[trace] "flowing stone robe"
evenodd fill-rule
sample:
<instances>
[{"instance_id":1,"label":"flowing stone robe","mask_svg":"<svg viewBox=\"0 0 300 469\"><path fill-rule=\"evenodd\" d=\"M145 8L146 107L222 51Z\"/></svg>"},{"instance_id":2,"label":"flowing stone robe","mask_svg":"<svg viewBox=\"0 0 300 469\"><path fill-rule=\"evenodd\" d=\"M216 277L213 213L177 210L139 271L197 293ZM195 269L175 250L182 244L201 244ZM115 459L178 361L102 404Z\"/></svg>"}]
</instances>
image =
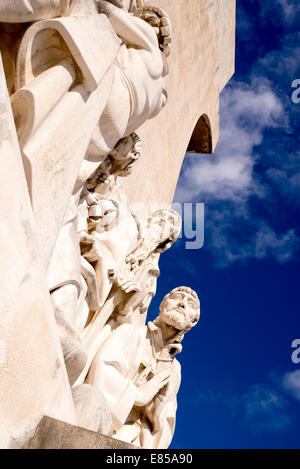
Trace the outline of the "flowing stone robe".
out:
<instances>
[{"instance_id":1,"label":"flowing stone robe","mask_svg":"<svg viewBox=\"0 0 300 469\"><path fill-rule=\"evenodd\" d=\"M99 306L102 307L107 299L113 284L108 275L110 270L114 270L118 271L126 266L126 258L132 244L138 243L138 229L135 219L128 208L127 200L126 196L120 190L116 198L112 199L116 202L118 209L116 222L112 224L112 227L106 230L97 231L97 226L95 233L95 242L99 245L100 255L94 259L94 266L97 280L99 295Z\"/></svg>"},{"instance_id":2,"label":"flowing stone robe","mask_svg":"<svg viewBox=\"0 0 300 469\"><path fill-rule=\"evenodd\" d=\"M81 337L83 346L88 356L86 366L78 380L77 385L83 383L91 363L94 358L97 351L111 330L111 326L104 327L114 309L120 302L124 293L114 286L114 282L109 276L109 270L117 271L126 269L126 258L132 247L138 243L139 231L136 219L129 210L127 203L127 199L118 186L117 186L107 200L113 201L117 208L116 219L108 229L97 231L98 224L93 235L94 241L98 248L96 253L94 248L92 253L88 251L84 258L85 276L87 272L86 265L90 266L90 271L92 282L88 282L87 294L93 298L93 307L96 308L93 312L89 301L87 305L90 313L92 313L86 326L83 330Z\"/></svg>"},{"instance_id":3,"label":"flowing stone robe","mask_svg":"<svg viewBox=\"0 0 300 469\"><path fill-rule=\"evenodd\" d=\"M34 431L37 424L45 414L76 425L77 421L58 336L49 294L38 248L39 233L36 228L24 173L20 151L8 94L0 54L0 153L1 157L0 210L0 238L1 260L0 293L0 448L16 448L21 446Z\"/></svg>"},{"instance_id":4,"label":"flowing stone robe","mask_svg":"<svg viewBox=\"0 0 300 469\"><path fill-rule=\"evenodd\" d=\"M93 16L69 17L45 20L35 23L28 28L22 39L18 53L17 66L17 90L11 98L28 186L35 215L44 242L42 248L44 264L48 266L58 232L64 222L68 222L71 217L68 213L71 195L78 180L82 166L84 157L109 96L114 78L114 60L119 50L120 42L103 14ZM75 206L81 189L80 182L75 189ZM109 45L103 53L105 43ZM102 160L101 154L97 163Z\"/></svg>"},{"instance_id":5,"label":"flowing stone robe","mask_svg":"<svg viewBox=\"0 0 300 469\"><path fill-rule=\"evenodd\" d=\"M162 335L161 329L150 322L147 326L139 326L128 324L124 324L115 329L100 349L91 366L86 382L98 388L103 392L112 413L114 436L119 439L136 444L145 448L167 448L171 442L174 431L177 405L176 397L179 389L181 377L181 370L179 362L169 353L177 348L178 344L165 344ZM135 407L135 402L138 396L139 387L157 373L169 368L171 374L168 384L144 407ZM152 347L154 334L156 344Z\"/></svg>"}]
</instances>

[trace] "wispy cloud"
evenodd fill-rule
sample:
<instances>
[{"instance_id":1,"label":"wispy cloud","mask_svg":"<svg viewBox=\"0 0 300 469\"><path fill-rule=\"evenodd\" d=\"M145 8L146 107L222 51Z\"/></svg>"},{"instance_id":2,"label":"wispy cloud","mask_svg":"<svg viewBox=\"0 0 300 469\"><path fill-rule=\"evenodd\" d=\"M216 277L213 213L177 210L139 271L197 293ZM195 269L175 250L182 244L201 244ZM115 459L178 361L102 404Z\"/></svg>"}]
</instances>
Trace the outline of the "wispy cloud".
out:
<instances>
[{"instance_id":1,"label":"wispy cloud","mask_svg":"<svg viewBox=\"0 0 300 469\"><path fill-rule=\"evenodd\" d=\"M222 117L221 128L221 135L217 150L213 156L204 158L194 157L186 157L191 159L186 165L180 180L175 197L176 201L186 202L196 198L200 200L228 200L239 201L249 196L250 192L259 191L259 186L253 177L253 170L256 158L253 154L255 146L262 144L264 129L278 127L282 124L281 116L283 111L282 104L272 90L269 83L262 79L255 81L250 85L243 83L236 83L225 90L222 96L220 113Z\"/></svg>"},{"instance_id":2,"label":"wispy cloud","mask_svg":"<svg viewBox=\"0 0 300 469\"><path fill-rule=\"evenodd\" d=\"M283 376L282 385L284 390L289 394L296 399L300 401L300 370L296 370L296 371L287 373Z\"/></svg>"},{"instance_id":3,"label":"wispy cloud","mask_svg":"<svg viewBox=\"0 0 300 469\"><path fill-rule=\"evenodd\" d=\"M262 204L267 204L270 197L270 186L276 186L283 194L291 188L300 193L300 176L291 163L289 169L287 159L281 170L275 164L266 170L263 180L256 175L255 166L260 159L259 146L262 144L266 130L288 127L288 121L284 117L284 107L272 89L269 82L263 78L253 80L250 86L244 83L234 83L231 88L226 89L222 97L221 116L221 137L218 148L213 156L203 158L188 156L176 191L175 200L183 202L192 201L205 201L207 205L205 221L210 247L216 259L216 267L223 268L237 261L244 262L254 258L260 260L271 257L280 263L285 263L292 259L300 244L300 240L294 228L290 228L277 232L269 220L253 216L249 202L254 199L260 200Z\"/></svg>"},{"instance_id":4,"label":"wispy cloud","mask_svg":"<svg viewBox=\"0 0 300 469\"><path fill-rule=\"evenodd\" d=\"M241 398L240 403L244 412L244 422L251 430L263 432L281 432L285 431L290 427L292 420L287 411L288 403L284 397L273 389L263 385L256 385L251 388L248 393L244 394Z\"/></svg>"},{"instance_id":5,"label":"wispy cloud","mask_svg":"<svg viewBox=\"0 0 300 469\"><path fill-rule=\"evenodd\" d=\"M291 229L281 235L277 235L273 229L266 224L262 224L260 228L255 235L255 240L254 257L259 259L263 259L270 256L275 258L279 263L283 263L287 262L292 259L295 253L298 248L300 243L300 239L296 234L294 229Z\"/></svg>"},{"instance_id":6,"label":"wispy cloud","mask_svg":"<svg viewBox=\"0 0 300 469\"><path fill-rule=\"evenodd\" d=\"M295 115L300 112L300 106L293 106L291 102L291 81L299 69L297 58L299 50L299 33L289 31L284 35L279 48L256 60L247 79L248 83L232 81L232 85L226 88L221 97L221 110L220 140L214 155L206 157L187 156L183 168L174 200L183 202L194 201L206 203L205 233L206 245L214 255L217 267L225 268L235 262L246 262L252 259L262 260L270 257L283 264L294 258L299 248L300 244L293 216L290 222L279 223L276 202L280 203L283 210L300 205L300 154L294 150L298 147L295 126ZM298 12L296 3L278 1L277 14L284 7L288 16L290 11ZM246 35L253 30L252 22L246 21L240 26ZM261 14L266 9L261 2Z\"/></svg>"},{"instance_id":7,"label":"wispy cloud","mask_svg":"<svg viewBox=\"0 0 300 469\"><path fill-rule=\"evenodd\" d=\"M285 21L289 23L295 21L296 17L297 14L300 13L300 6L298 2L298 0L295 1L291 0L275 0L279 6L280 6L284 16Z\"/></svg>"},{"instance_id":8,"label":"wispy cloud","mask_svg":"<svg viewBox=\"0 0 300 469\"><path fill-rule=\"evenodd\" d=\"M297 0L272 0L272 2L267 2L264 0L259 0L260 8L260 17L262 21L264 19L269 22L275 19L281 24L291 25L296 22L297 16L300 12L300 6Z\"/></svg>"},{"instance_id":9,"label":"wispy cloud","mask_svg":"<svg viewBox=\"0 0 300 469\"><path fill-rule=\"evenodd\" d=\"M237 418L241 427L251 432L272 433L277 433L284 432L289 429L292 423L292 418L289 413L289 402L283 395L275 390L272 386L265 384L258 384L253 386L243 394L230 394L225 392L205 393L199 393L197 397L198 403L217 402L222 404L228 408L233 416Z\"/></svg>"},{"instance_id":10,"label":"wispy cloud","mask_svg":"<svg viewBox=\"0 0 300 469\"><path fill-rule=\"evenodd\" d=\"M298 74L300 67L299 60L298 60L300 49L299 43L300 37L299 31L295 32L289 32L282 36L281 44L279 49L272 50L262 57L258 59L254 66L252 73L261 74L265 76L269 76L275 78L273 82L274 89L279 90L283 85L283 90L285 89L288 94L290 94L291 88L291 81L296 78L298 78Z\"/></svg>"},{"instance_id":11,"label":"wispy cloud","mask_svg":"<svg viewBox=\"0 0 300 469\"><path fill-rule=\"evenodd\" d=\"M293 229L287 231L281 234L276 234L269 224L263 221L247 220L247 218L243 221L238 212L235 214L234 206L231 213L217 210L213 211L212 218L207 222L211 235L211 247L216 259L216 267L221 268L225 268L237 261L245 263L251 259L262 260L271 257L281 264L288 262L294 257L297 250L300 245L300 239ZM244 228L244 240L239 234ZM233 230L233 226L239 226L239 231Z\"/></svg>"}]
</instances>

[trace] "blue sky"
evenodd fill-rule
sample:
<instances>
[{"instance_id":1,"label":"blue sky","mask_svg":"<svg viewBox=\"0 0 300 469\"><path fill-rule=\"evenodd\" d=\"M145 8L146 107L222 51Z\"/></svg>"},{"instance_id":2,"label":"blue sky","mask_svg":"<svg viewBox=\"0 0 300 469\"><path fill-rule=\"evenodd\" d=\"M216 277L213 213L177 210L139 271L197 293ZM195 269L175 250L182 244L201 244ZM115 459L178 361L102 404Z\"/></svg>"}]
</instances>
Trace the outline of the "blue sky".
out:
<instances>
[{"instance_id":1,"label":"blue sky","mask_svg":"<svg viewBox=\"0 0 300 469\"><path fill-rule=\"evenodd\" d=\"M300 6L297 0L237 0L237 42L235 75L221 95L220 124L220 139L214 156L186 155L174 200L175 202L205 202L205 244L201 250L185 250L185 239L180 239L160 260L161 276L158 283L158 291L151 306L152 318L164 295L175 286L184 285L190 286L198 292L201 302L201 318L199 324L184 340L182 353L179 358L182 364L182 379L173 448L300 448L300 366L291 361L293 339L300 339L299 263L300 259L300 166L299 127L300 105L291 101L293 80L300 79Z\"/></svg>"}]
</instances>

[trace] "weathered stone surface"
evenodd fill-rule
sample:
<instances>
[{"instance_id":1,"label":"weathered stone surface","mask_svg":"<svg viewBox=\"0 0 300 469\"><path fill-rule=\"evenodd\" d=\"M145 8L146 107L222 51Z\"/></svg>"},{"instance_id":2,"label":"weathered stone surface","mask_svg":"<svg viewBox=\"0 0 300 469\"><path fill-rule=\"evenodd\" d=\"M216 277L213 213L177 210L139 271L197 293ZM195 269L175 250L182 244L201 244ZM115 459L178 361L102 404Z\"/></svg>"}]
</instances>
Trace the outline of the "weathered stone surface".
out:
<instances>
[{"instance_id":1,"label":"weathered stone surface","mask_svg":"<svg viewBox=\"0 0 300 469\"><path fill-rule=\"evenodd\" d=\"M0 393L0 446L18 446L31 434L42 415L46 413L73 423L76 421L70 386L81 369L85 356L81 349L76 327L80 300L85 297L81 275L79 241L76 235L77 207L83 187L87 179L127 132L129 125L133 130L153 114L159 112L166 101L164 73L165 63L158 45L156 32L145 22L117 8L111 10L108 18L99 11L95 1L39 0L33 4L29 16L27 1L2 2L0 6L0 38L4 34L6 41L0 41L0 49L6 62L0 72L0 109L1 127L0 131L1 173L0 207L2 224L0 233L1 271L3 280L0 286L0 301L3 308L0 328L1 346ZM130 89L123 77L122 67L126 69L135 84L136 107L131 115ZM53 283L45 278L52 261L55 265L56 275ZM120 49L122 34L126 43L137 45L133 54L124 47ZM25 28L13 27L14 22L27 23ZM114 63L118 52L118 67ZM25 33L20 38L16 31ZM66 375L67 368L70 384Z\"/></svg>"},{"instance_id":2,"label":"weathered stone surface","mask_svg":"<svg viewBox=\"0 0 300 469\"><path fill-rule=\"evenodd\" d=\"M62 353L56 331L56 326L45 277L41 276L42 271L32 210L25 179L20 152L4 76L0 54L0 154L1 160L0 183L0 242L1 264L0 287L0 401L0 448L13 446L27 437L34 429L37 423L46 412L56 417L74 422L75 416L70 388L66 376Z\"/></svg>"},{"instance_id":3,"label":"weathered stone surface","mask_svg":"<svg viewBox=\"0 0 300 469\"><path fill-rule=\"evenodd\" d=\"M181 380L181 367L175 356L182 351L181 343L185 334L193 328L198 323L200 315L200 303L196 292L187 287L177 287L165 296L159 308L159 314L155 320L144 325L130 321L126 317L124 322L116 328L100 348L90 368L86 382L102 391L110 409L112 417L112 425L115 438L149 449L167 449L171 443L175 428L177 405L177 395Z\"/></svg>"},{"instance_id":4,"label":"weathered stone surface","mask_svg":"<svg viewBox=\"0 0 300 469\"><path fill-rule=\"evenodd\" d=\"M136 447L132 445L123 442L80 427L75 426L44 416L37 428L34 436L22 449L136 449Z\"/></svg>"}]
</instances>

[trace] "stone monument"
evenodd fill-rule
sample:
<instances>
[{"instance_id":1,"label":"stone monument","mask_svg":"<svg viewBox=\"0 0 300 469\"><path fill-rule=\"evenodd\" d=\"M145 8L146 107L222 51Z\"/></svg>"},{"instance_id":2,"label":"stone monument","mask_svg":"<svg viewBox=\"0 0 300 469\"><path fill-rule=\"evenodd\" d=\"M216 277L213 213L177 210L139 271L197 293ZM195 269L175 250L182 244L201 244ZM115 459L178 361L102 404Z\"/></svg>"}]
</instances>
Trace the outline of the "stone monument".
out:
<instances>
[{"instance_id":1,"label":"stone monument","mask_svg":"<svg viewBox=\"0 0 300 469\"><path fill-rule=\"evenodd\" d=\"M0 329L0 448L111 447L168 448L174 433L178 391L180 383L180 364L174 356L181 351L183 335L199 321L200 304L196 293L187 287L177 287L163 299L157 319L147 323L147 310L156 291L159 257L175 243L181 231L181 218L170 207L185 152L212 153L218 138L218 98L234 69L235 0L34 0L1 0L0 5L0 143L1 164L0 205L1 234Z\"/></svg>"}]
</instances>

